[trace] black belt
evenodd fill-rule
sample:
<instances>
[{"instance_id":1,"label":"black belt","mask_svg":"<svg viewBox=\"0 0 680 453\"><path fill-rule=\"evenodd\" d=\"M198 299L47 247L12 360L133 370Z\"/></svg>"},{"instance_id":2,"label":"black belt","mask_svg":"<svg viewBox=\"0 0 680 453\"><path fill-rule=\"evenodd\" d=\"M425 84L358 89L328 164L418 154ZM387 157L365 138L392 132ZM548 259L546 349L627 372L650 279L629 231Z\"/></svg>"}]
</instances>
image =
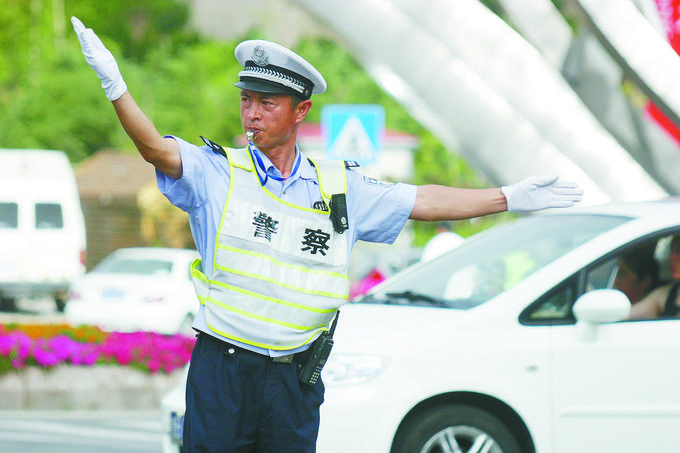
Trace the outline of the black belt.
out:
<instances>
[{"instance_id":1,"label":"black belt","mask_svg":"<svg viewBox=\"0 0 680 453\"><path fill-rule=\"evenodd\" d=\"M198 331L198 337L204 337L210 340L218 343L222 346L227 347L227 352L232 354L238 351L257 356L261 358L268 359L276 363L297 363L303 361L308 355L311 350L311 347L303 351L279 356L267 356L233 344L201 331Z\"/></svg>"}]
</instances>

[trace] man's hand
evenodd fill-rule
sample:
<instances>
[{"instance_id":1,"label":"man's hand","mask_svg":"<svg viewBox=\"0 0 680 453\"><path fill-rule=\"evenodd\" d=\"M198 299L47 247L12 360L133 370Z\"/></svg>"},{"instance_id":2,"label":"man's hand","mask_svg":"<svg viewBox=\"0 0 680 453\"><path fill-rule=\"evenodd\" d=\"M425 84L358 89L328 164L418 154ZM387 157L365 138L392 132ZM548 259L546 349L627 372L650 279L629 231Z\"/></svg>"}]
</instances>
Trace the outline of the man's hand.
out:
<instances>
[{"instance_id":1,"label":"man's hand","mask_svg":"<svg viewBox=\"0 0 680 453\"><path fill-rule=\"evenodd\" d=\"M102 42L92 29L86 29L83 23L75 17L71 17L71 21L80 43L86 60L98 75L102 82L102 86L108 99L114 101L120 98L127 90L127 86L123 79L115 59L109 50L104 46Z\"/></svg>"},{"instance_id":2,"label":"man's hand","mask_svg":"<svg viewBox=\"0 0 680 453\"><path fill-rule=\"evenodd\" d=\"M525 179L518 183L508 186L500 187L507 200L508 212L513 212L534 211L549 208L556 208L569 207L574 205L574 203L582 200L583 190L578 188L577 184L573 182L566 182L559 181L557 175L549 176L532 176Z\"/></svg>"}]
</instances>

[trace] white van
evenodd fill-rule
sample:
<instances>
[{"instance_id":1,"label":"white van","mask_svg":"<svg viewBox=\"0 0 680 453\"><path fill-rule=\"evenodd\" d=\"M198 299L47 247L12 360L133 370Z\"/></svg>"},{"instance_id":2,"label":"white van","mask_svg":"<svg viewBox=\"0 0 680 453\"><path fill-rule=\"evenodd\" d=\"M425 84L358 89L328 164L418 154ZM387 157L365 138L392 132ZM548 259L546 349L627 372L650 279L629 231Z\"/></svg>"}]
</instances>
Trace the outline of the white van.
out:
<instances>
[{"instance_id":1,"label":"white van","mask_svg":"<svg viewBox=\"0 0 680 453\"><path fill-rule=\"evenodd\" d=\"M59 311L63 310L66 293L71 282L85 271L84 263L86 242L85 225L74 172L66 155L62 151L0 149L0 310L16 310L16 301L20 298L29 300L53 298Z\"/></svg>"}]
</instances>

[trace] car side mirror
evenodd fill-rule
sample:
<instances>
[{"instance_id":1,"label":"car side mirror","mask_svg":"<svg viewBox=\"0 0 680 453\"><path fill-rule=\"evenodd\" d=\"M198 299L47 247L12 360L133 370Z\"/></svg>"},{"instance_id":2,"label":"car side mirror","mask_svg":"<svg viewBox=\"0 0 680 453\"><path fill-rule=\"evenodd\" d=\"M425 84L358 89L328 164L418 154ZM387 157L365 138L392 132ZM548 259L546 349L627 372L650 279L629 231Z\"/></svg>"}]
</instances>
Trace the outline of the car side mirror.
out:
<instances>
[{"instance_id":1,"label":"car side mirror","mask_svg":"<svg viewBox=\"0 0 680 453\"><path fill-rule=\"evenodd\" d=\"M601 289L588 292L581 296L576 302L573 307L573 311L576 319L580 337L585 340L594 340L596 336L598 324L621 321L625 319L629 316L631 308L631 304L627 296L620 291L612 289Z\"/></svg>"}]
</instances>

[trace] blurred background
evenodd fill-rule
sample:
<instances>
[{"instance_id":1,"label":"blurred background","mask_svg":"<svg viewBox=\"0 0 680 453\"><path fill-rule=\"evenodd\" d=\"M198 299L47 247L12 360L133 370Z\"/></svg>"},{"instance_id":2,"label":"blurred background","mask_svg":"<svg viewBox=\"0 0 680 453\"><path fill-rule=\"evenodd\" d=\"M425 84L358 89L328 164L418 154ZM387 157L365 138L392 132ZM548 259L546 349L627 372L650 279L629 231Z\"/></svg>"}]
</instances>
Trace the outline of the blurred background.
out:
<instances>
[{"instance_id":1,"label":"blurred background","mask_svg":"<svg viewBox=\"0 0 680 453\"><path fill-rule=\"evenodd\" d=\"M45 178L21 187L12 183L19 170L0 160L0 369L0 430L4 451L62 451L68 441L79 443L82 452L94 450L72 433L92 432L97 451L158 451L160 427L156 414L109 420L71 413L66 430L62 413L16 415L15 409L158 409L160 397L176 383L193 345L193 335L186 335L197 303L184 308L191 287L186 268L194 246L186 214L171 205L157 190L153 168L138 156L83 55L69 18L74 15L95 31L115 56L132 95L160 131L197 143L202 135L227 147L245 144L239 118L239 90L233 86L240 68L234 57L234 46L243 39L264 38L290 47L315 65L328 81L328 92L313 98L314 106L298 134L300 148L310 155L361 160L361 173L387 181L483 188L515 183L529 175L556 174L585 188L584 204L659 199L680 194L680 59L680 0L248 0L0 0L0 156L4 150L55 150L65 153L72 170L84 228L73 248L78 278L61 280L50 300L24 300L6 291L11 284L22 284L26 295L44 295L49 272L67 267L54 235L38 245L36 235L28 236L26 246L16 240L17 212L3 211L33 185L48 193L53 187ZM357 244L349 271L354 297L410 264L457 245L464 238L515 217L506 213L447 224L409 223L394 246ZM139 307L120 309L123 302L162 310L168 316L163 325L140 325ZM329 126L340 105L354 111L332 143ZM376 124L365 123L364 107L375 113ZM118 302L109 313L93 302ZM30 280L28 269L46 272ZM90 272L101 263L108 273ZM46 432L72 439L41 437ZM123 427L133 434L120 438ZM38 439L36 450L25 446ZM64 225L56 222L48 234ZM429 243L434 236L445 242Z\"/></svg>"},{"instance_id":2,"label":"blurred background","mask_svg":"<svg viewBox=\"0 0 680 453\"><path fill-rule=\"evenodd\" d=\"M243 144L238 107L238 90L233 87L239 68L232 54L236 44L246 38L264 38L289 46L313 63L327 78L328 92L313 99L315 105L299 135L300 147L311 155L329 153L323 118L324 107L341 104L379 106L385 113L378 146L360 171L377 178L418 184L437 183L466 187L489 187L516 182L528 175L555 173L580 183L586 191L585 204L622 200L655 199L679 193L678 104L677 81L680 74L676 45L677 0L432 0L425 5L414 0L251 0L150 0L134 4L120 0L3 0L0 19L0 148L61 150L66 153L75 170L87 230L86 269L90 270L115 249L134 246L193 247L186 215L167 203L156 189L153 169L138 157L83 56L69 20L73 14L95 30L116 57L131 93L163 134L173 134L198 144L200 134L229 147ZM418 259L422 248L442 225L410 224L394 248L360 246L354 255L353 280L367 276L380 263L386 275ZM465 237L512 217L506 214L449 224L445 228Z\"/></svg>"}]
</instances>

